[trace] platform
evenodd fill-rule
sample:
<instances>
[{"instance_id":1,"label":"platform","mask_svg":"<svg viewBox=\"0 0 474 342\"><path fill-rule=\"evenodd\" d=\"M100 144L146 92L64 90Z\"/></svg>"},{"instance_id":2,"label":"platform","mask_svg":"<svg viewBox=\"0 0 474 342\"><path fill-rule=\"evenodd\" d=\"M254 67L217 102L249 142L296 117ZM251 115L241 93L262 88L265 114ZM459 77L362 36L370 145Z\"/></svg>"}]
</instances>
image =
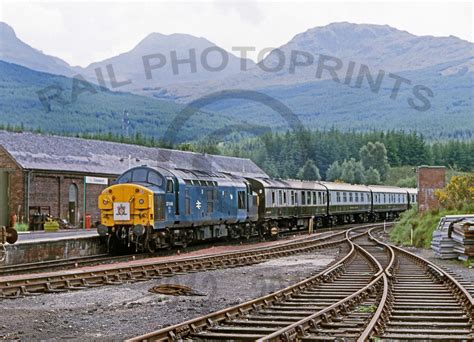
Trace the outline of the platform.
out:
<instances>
[{"instance_id":1,"label":"platform","mask_svg":"<svg viewBox=\"0 0 474 342\"><path fill-rule=\"evenodd\" d=\"M12 265L24 263L31 263L49 260L53 260L70 258L94 255L106 253L106 245L98 235L96 230L88 230L78 229L76 230L63 230L56 232L46 232L42 231L26 232L19 232L19 237L17 242L12 245L6 245L6 257L2 265Z\"/></svg>"}]
</instances>

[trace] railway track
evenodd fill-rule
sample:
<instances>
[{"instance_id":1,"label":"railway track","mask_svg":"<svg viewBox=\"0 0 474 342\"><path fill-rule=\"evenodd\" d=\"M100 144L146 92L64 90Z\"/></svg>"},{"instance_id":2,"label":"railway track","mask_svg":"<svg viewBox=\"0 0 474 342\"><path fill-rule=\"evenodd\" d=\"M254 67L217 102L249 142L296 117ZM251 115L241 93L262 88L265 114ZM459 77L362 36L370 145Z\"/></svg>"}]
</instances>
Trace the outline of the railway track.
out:
<instances>
[{"instance_id":1,"label":"railway track","mask_svg":"<svg viewBox=\"0 0 474 342\"><path fill-rule=\"evenodd\" d=\"M48 271L71 269L88 266L103 264L111 264L119 262L125 262L133 260L150 258L153 257L174 255L176 250L169 250L157 252L153 254L144 253L142 254L132 254L113 256L106 254L101 254L90 256L62 259L44 261L40 262L11 265L0 266L0 276L6 276L22 274L28 274ZM307 234L306 230L293 230L281 233L281 237ZM232 245L239 243L241 241L214 241L211 246ZM326 228L318 229L318 232L324 233L347 229L347 226L334 228ZM204 246L202 244L187 247L186 252L198 250ZM257 239L251 238L243 243L259 241ZM207 243L204 247L209 246Z\"/></svg>"},{"instance_id":2,"label":"railway track","mask_svg":"<svg viewBox=\"0 0 474 342\"><path fill-rule=\"evenodd\" d=\"M345 231L331 233L323 237L315 236L264 247L251 248L241 251L207 255L196 257L183 258L173 261L148 261L144 260L127 266L119 265L105 265L99 269L93 270L71 270L57 273L4 277L0 282L0 298L8 298L12 299L25 296L85 289L105 285L116 285L128 282L145 281L178 274L188 273L232 267L246 266L266 261L270 259L307 252L312 252L318 249L331 247L340 244L344 239ZM367 228L374 225L361 226Z\"/></svg>"},{"instance_id":3,"label":"railway track","mask_svg":"<svg viewBox=\"0 0 474 342\"><path fill-rule=\"evenodd\" d=\"M374 228L365 234L355 234L350 231L346 234L346 255L327 269L299 283L269 295L223 310L131 339L131 341L159 341L179 339L206 340L309 341L324 340L364 341L370 339L409 340L473 340L473 299L467 290L451 275L428 261L397 247L383 243L374 236Z\"/></svg>"}]
</instances>

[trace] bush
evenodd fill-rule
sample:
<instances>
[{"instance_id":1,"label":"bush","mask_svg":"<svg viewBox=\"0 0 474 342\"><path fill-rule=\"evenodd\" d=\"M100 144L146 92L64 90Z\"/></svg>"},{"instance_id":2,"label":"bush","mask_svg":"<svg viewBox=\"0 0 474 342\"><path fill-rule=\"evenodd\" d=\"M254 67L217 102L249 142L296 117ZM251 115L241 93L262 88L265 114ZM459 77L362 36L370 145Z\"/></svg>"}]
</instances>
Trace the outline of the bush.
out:
<instances>
[{"instance_id":1,"label":"bush","mask_svg":"<svg viewBox=\"0 0 474 342\"><path fill-rule=\"evenodd\" d=\"M442 217L447 215L468 214L474 212L474 205L470 204L467 204L458 210L450 209L433 210L433 211L418 214L417 208L413 208L403 213L400 218L390 233L390 237L393 242L403 245L411 245L411 232L413 228L413 246L426 248L430 248L433 231L437 228L439 221Z\"/></svg>"}]
</instances>

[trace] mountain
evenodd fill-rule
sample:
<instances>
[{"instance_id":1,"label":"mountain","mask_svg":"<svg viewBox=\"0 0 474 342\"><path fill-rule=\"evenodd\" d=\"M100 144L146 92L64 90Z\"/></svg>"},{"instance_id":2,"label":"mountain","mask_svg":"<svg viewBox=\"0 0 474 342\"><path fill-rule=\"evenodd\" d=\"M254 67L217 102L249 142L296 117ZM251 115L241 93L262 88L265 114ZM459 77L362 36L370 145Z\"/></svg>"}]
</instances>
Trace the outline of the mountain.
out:
<instances>
[{"instance_id":1,"label":"mountain","mask_svg":"<svg viewBox=\"0 0 474 342\"><path fill-rule=\"evenodd\" d=\"M221 80L213 80L205 82L170 85L161 93L161 97L176 99L181 102L187 102L213 92L224 89L262 89L268 87L313 82L331 78L331 74L326 70L317 76L318 62L332 67L338 63L336 59L342 64L337 73L343 79L353 61L355 65L354 80L361 65L366 65L375 79L380 69L386 74L422 69L448 62L466 59L474 57L474 44L452 36L448 37L418 36L387 26L341 22L313 28L297 35L284 45L274 50L259 63L247 72L229 76ZM294 60L299 63L310 60L310 64L304 67L298 66L291 68L292 52ZM273 72L265 71L278 66L283 60L282 67Z\"/></svg>"},{"instance_id":2,"label":"mountain","mask_svg":"<svg viewBox=\"0 0 474 342\"><path fill-rule=\"evenodd\" d=\"M35 71L18 65L0 61L0 122L3 127L10 126L23 126L28 129L40 129L45 132L74 134L97 133L105 133L124 134L123 126L124 112L128 112L129 130L131 134L138 133L150 137L161 138L173 120L184 107L169 101L162 101L151 98L120 92L114 92L87 83L75 84L72 78ZM199 138L230 122L238 123L238 120L233 120L228 116L201 111L197 111L193 117L183 123L183 127L176 136L175 142L187 141ZM42 101L39 95L43 91L44 96Z\"/></svg>"},{"instance_id":3,"label":"mountain","mask_svg":"<svg viewBox=\"0 0 474 342\"><path fill-rule=\"evenodd\" d=\"M393 130L415 131L422 134L430 140L474 139L474 122L473 117L474 99L473 88L474 74L473 70L474 58L453 61L422 69L399 72L399 76L410 79L413 84L421 84L431 89L434 97L427 97L430 106L424 110L418 110L409 104L409 100L419 101L414 95L414 89L411 85L401 87L395 100L391 98L393 86L384 79L379 92L372 92L367 82L360 87L338 83L331 80L325 80L294 84L271 86L255 90L277 100L290 108L306 128L327 130L333 127L346 131L351 130L359 131L380 130L386 131ZM281 116L268 106L249 101L227 100L217 102L206 107L207 110L217 112L249 122L264 122L270 127L280 130L287 130L291 127Z\"/></svg>"},{"instance_id":4,"label":"mountain","mask_svg":"<svg viewBox=\"0 0 474 342\"><path fill-rule=\"evenodd\" d=\"M118 81L131 80L130 84L121 86L120 90L140 92L144 91L159 92L166 86L172 84L181 84L187 82L198 82L221 79L240 72L241 59L217 46L206 39L186 34L176 34L166 35L158 33L151 33L141 41L131 50L114 57L99 62L93 63L80 72L93 82L98 83L95 69L100 68L108 87L110 83L110 77L108 76L107 65L111 65ZM143 58L157 54L161 55L149 59L149 65L164 64L161 67L151 70L151 79L147 79ZM194 71L189 63L179 61L191 59L195 68ZM255 65L250 59L245 62L250 66ZM223 60L222 53L226 56L227 61Z\"/></svg>"},{"instance_id":5,"label":"mountain","mask_svg":"<svg viewBox=\"0 0 474 342\"><path fill-rule=\"evenodd\" d=\"M17 37L13 29L7 24L0 21L0 60L21 65L34 70L61 75L71 76L77 73L64 61L54 56L47 55L23 42Z\"/></svg>"}]
</instances>

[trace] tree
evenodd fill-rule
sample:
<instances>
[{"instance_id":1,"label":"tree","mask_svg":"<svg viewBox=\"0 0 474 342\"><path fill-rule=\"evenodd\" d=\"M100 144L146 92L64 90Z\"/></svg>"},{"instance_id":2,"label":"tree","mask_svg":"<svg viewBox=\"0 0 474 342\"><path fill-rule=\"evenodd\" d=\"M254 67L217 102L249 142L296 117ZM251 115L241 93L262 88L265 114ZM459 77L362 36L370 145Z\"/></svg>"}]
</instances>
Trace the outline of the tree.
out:
<instances>
[{"instance_id":1,"label":"tree","mask_svg":"<svg viewBox=\"0 0 474 342\"><path fill-rule=\"evenodd\" d=\"M375 169L371 167L367 170L366 171L366 175L365 173L366 179L365 184L369 185L373 185L380 184L380 176L379 172Z\"/></svg>"},{"instance_id":2,"label":"tree","mask_svg":"<svg viewBox=\"0 0 474 342\"><path fill-rule=\"evenodd\" d=\"M379 172L381 180L385 180L389 169L390 165L388 164L387 151L384 144L378 141L374 143L370 142L366 145L361 148L359 152L361 161L365 169L374 168Z\"/></svg>"},{"instance_id":3,"label":"tree","mask_svg":"<svg viewBox=\"0 0 474 342\"><path fill-rule=\"evenodd\" d=\"M312 159L308 159L301 169L299 171L297 175L297 178L303 180L319 180L321 179L319 171L319 170Z\"/></svg>"},{"instance_id":4,"label":"tree","mask_svg":"<svg viewBox=\"0 0 474 342\"><path fill-rule=\"evenodd\" d=\"M329 181L337 181L335 180L341 179L342 171L341 165L340 165L338 161L334 161L329 167L326 174L326 179Z\"/></svg>"}]
</instances>

